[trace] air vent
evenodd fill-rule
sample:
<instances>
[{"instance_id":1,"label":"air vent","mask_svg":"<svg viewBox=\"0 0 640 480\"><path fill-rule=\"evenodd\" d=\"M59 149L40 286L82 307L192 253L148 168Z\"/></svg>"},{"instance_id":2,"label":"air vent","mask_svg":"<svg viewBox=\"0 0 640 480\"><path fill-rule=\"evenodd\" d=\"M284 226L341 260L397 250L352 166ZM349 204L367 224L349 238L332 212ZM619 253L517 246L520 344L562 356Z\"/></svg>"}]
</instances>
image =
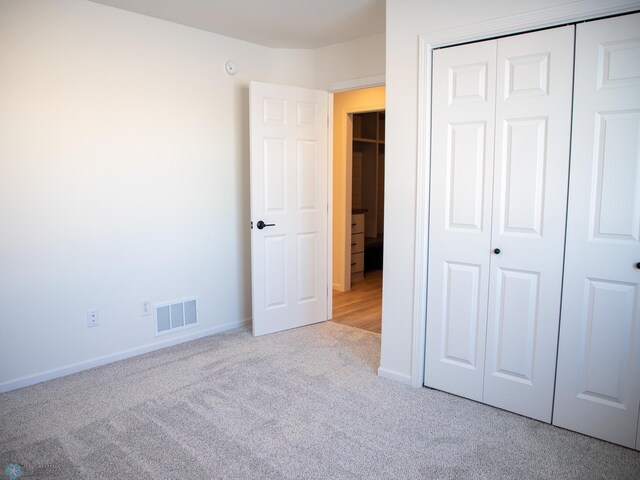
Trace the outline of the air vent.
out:
<instances>
[{"instance_id":1,"label":"air vent","mask_svg":"<svg viewBox=\"0 0 640 480\"><path fill-rule=\"evenodd\" d=\"M188 298L161 303L155 305L155 315L156 335L160 335L188 328L197 325L197 302L195 297Z\"/></svg>"}]
</instances>

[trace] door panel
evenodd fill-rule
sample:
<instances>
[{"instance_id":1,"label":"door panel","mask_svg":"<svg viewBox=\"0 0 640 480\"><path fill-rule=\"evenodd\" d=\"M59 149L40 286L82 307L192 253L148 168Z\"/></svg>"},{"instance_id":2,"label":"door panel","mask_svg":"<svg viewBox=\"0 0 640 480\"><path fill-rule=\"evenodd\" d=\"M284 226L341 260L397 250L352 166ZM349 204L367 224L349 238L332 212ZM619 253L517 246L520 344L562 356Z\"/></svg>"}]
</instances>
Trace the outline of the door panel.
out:
<instances>
[{"instance_id":1,"label":"door panel","mask_svg":"<svg viewBox=\"0 0 640 480\"><path fill-rule=\"evenodd\" d=\"M327 312L327 99L326 92L252 82L250 87L251 165L251 214L253 225L251 232L253 330L255 336L327 320ZM259 219L268 225L261 229L256 227Z\"/></svg>"},{"instance_id":2,"label":"door panel","mask_svg":"<svg viewBox=\"0 0 640 480\"><path fill-rule=\"evenodd\" d=\"M444 292L445 296L444 301L447 321L442 336L443 361L449 364L458 365L466 368L475 367L477 363L477 332L479 321L479 305L480 269L478 265L458 264L447 262L444 281L445 288Z\"/></svg>"},{"instance_id":3,"label":"door panel","mask_svg":"<svg viewBox=\"0 0 640 480\"><path fill-rule=\"evenodd\" d=\"M505 269L499 269L497 278L496 293L496 302L498 306L497 323L497 333L498 339L496 343L498 349L495 353L496 358L494 375L501 378L532 385L533 373L533 363L535 352L535 336L537 328L539 304L539 290L540 276L538 272L528 272Z\"/></svg>"},{"instance_id":4,"label":"door panel","mask_svg":"<svg viewBox=\"0 0 640 480\"><path fill-rule=\"evenodd\" d=\"M425 385L478 400L482 399L486 318L491 220L491 178L493 174L493 154L496 41L490 41L434 51L431 197L427 318L427 341L425 363Z\"/></svg>"},{"instance_id":5,"label":"door panel","mask_svg":"<svg viewBox=\"0 0 640 480\"><path fill-rule=\"evenodd\" d=\"M449 231L456 230L481 232L481 224L483 213L484 198L485 130L485 123L481 122L477 123L448 124L446 168L448 181L446 193L446 224L445 228Z\"/></svg>"},{"instance_id":6,"label":"door panel","mask_svg":"<svg viewBox=\"0 0 640 480\"><path fill-rule=\"evenodd\" d=\"M550 52L537 53L520 55L516 54L505 59L505 66L504 99L510 99L528 97L548 96L549 74L549 66Z\"/></svg>"},{"instance_id":7,"label":"door panel","mask_svg":"<svg viewBox=\"0 0 640 480\"><path fill-rule=\"evenodd\" d=\"M584 349L579 368L581 380L578 397L624 409L624 401L629 393L628 384L625 380L633 366L632 348L633 331L637 321L634 314L634 308L638 294L638 285L591 279L587 279L584 305L585 321ZM609 348L613 345L617 346L614 351Z\"/></svg>"},{"instance_id":8,"label":"door panel","mask_svg":"<svg viewBox=\"0 0 640 480\"><path fill-rule=\"evenodd\" d=\"M315 180L316 164L317 155L315 142L305 141L299 140L297 144L297 171L296 188L297 206L298 212L306 211L313 212L318 208L316 204Z\"/></svg>"},{"instance_id":9,"label":"door panel","mask_svg":"<svg viewBox=\"0 0 640 480\"><path fill-rule=\"evenodd\" d=\"M631 244L640 245L640 224L637 220L640 216L640 109L621 112L596 113L596 126L595 137L597 141L595 148L594 184L593 205L591 212L592 235L594 239L617 240Z\"/></svg>"},{"instance_id":10,"label":"door panel","mask_svg":"<svg viewBox=\"0 0 640 480\"><path fill-rule=\"evenodd\" d=\"M502 201L500 212L500 233L505 234L541 237L542 210L545 187L545 164L547 149L547 117L532 118L505 120L503 128L505 135L503 155L504 163Z\"/></svg>"},{"instance_id":11,"label":"door panel","mask_svg":"<svg viewBox=\"0 0 640 480\"><path fill-rule=\"evenodd\" d=\"M264 186L263 188L264 196L263 200L265 213L274 214L283 212L285 204L285 174L286 152L286 144L284 139L272 139L268 138L264 140L264 149L263 178Z\"/></svg>"},{"instance_id":12,"label":"door panel","mask_svg":"<svg viewBox=\"0 0 640 480\"><path fill-rule=\"evenodd\" d=\"M317 239L318 235L315 233L299 233L297 236L297 264L298 268L297 277L298 282L297 299L298 303L314 301L318 301L316 294L318 290L316 287L316 268L315 255L317 251Z\"/></svg>"},{"instance_id":13,"label":"door panel","mask_svg":"<svg viewBox=\"0 0 640 480\"><path fill-rule=\"evenodd\" d=\"M640 261L640 51L640 13L582 24L577 27L571 178L569 197L565 273L553 423L561 426L633 448L637 446L640 397L640 271L635 265Z\"/></svg>"},{"instance_id":14,"label":"door panel","mask_svg":"<svg viewBox=\"0 0 640 480\"><path fill-rule=\"evenodd\" d=\"M494 167L492 241L486 254L497 248L500 253L491 255L484 392L484 402L544 421L551 422L561 292L570 140L574 26L549 30L499 39L497 50L496 147Z\"/></svg>"},{"instance_id":15,"label":"door panel","mask_svg":"<svg viewBox=\"0 0 640 480\"><path fill-rule=\"evenodd\" d=\"M286 276L285 265L286 257L285 253L286 245L286 237L283 235L270 235L263 238L263 250L266 267L265 270L270 273L268 278L264 277L265 282L262 286L265 292L265 308L270 309L286 307Z\"/></svg>"}]
</instances>

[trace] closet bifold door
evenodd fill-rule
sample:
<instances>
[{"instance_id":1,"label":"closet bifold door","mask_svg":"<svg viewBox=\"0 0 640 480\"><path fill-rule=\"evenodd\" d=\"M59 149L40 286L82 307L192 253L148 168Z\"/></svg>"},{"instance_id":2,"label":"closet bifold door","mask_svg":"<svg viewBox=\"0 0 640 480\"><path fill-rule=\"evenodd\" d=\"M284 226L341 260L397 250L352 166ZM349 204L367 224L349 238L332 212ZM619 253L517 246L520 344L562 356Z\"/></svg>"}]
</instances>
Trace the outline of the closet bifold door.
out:
<instances>
[{"instance_id":1,"label":"closet bifold door","mask_svg":"<svg viewBox=\"0 0 640 480\"><path fill-rule=\"evenodd\" d=\"M484 389L483 402L546 422L551 422L561 299L571 127L571 105L573 73L574 25L499 39L497 51L496 122L491 254Z\"/></svg>"},{"instance_id":2,"label":"closet bifold door","mask_svg":"<svg viewBox=\"0 0 640 480\"><path fill-rule=\"evenodd\" d=\"M477 400L544 421L551 421L561 290L569 156L574 28L570 26L437 50L433 55L431 183L425 369L425 385Z\"/></svg>"},{"instance_id":3,"label":"closet bifold door","mask_svg":"<svg viewBox=\"0 0 640 480\"><path fill-rule=\"evenodd\" d=\"M564 281L553 424L633 448L640 448L638 442L640 387L640 13L585 23L577 26L573 131Z\"/></svg>"},{"instance_id":4,"label":"closet bifold door","mask_svg":"<svg viewBox=\"0 0 640 480\"><path fill-rule=\"evenodd\" d=\"M491 185L493 174L493 140L494 134L496 41L493 40L433 51L433 65L431 194L426 347L425 356L425 385L481 401L483 386L486 318L489 274L489 255L491 228Z\"/></svg>"}]
</instances>

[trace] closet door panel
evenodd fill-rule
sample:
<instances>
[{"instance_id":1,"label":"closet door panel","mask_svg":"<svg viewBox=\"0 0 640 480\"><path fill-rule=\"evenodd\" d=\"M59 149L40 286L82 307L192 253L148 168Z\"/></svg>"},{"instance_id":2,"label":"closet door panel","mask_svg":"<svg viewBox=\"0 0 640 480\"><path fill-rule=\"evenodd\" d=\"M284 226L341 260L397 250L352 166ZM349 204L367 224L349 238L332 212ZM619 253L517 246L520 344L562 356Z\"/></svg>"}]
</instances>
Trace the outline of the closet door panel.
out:
<instances>
[{"instance_id":1,"label":"closet door panel","mask_svg":"<svg viewBox=\"0 0 640 480\"><path fill-rule=\"evenodd\" d=\"M544 421L551 422L561 292L570 142L574 26L560 28L499 39L497 50L497 74L495 154L491 245L486 253L491 256L484 392L484 402Z\"/></svg>"},{"instance_id":2,"label":"closet door panel","mask_svg":"<svg viewBox=\"0 0 640 480\"><path fill-rule=\"evenodd\" d=\"M565 272L553 424L561 426L633 448L637 446L640 397L640 270L636 265L640 260L640 13L582 24L577 27L574 111Z\"/></svg>"},{"instance_id":3,"label":"closet door panel","mask_svg":"<svg viewBox=\"0 0 640 480\"><path fill-rule=\"evenodd\" d=\"M425 360L425 385L478 400L482 399L487 298L488 293L490 232L491 228L491 186L493 171L493 155L496 41L490 41L434 51L431 195L427 323L427 342Z\"/></svg>"}]
</instances>

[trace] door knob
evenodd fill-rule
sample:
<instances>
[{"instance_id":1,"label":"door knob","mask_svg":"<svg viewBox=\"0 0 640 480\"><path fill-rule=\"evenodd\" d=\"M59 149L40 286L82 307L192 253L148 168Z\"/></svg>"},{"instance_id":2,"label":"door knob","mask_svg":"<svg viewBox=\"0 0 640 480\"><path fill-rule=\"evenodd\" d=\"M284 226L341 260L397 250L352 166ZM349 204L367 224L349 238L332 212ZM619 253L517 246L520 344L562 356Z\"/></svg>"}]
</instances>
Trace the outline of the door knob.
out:
<instances>
[{"instance_id":1,"label":"door knob","mask_svg":"<svg viewBox=\"0 0 640 480\"><path fill-rule=\"evenodd\" d=\"M496 248L492 251L496 254L500 254L501 252L502 251L498 248Z\"/></svg>"},{"instance_id":2,"label":"door knob","mask_svg":"<svg viewBox=\"0 0 640 480\"><path fill-rule=\"evenodd\" d=\"M266 224L261 220L257 222L257 228L261 230L262 229L265 227L271 226L275 226L275 224Z\"/></svg>"},{"instance_id":3,"label":"door knob","mask_svg":"<svg viewBox=\"0 0 640 480\"><path fill-rule=\"evenodd\" d=\"M635 263L637 264L635 265L637 269L640 269L640 262L637 262L639 263Z\"/></svg>"}]
</instances>

